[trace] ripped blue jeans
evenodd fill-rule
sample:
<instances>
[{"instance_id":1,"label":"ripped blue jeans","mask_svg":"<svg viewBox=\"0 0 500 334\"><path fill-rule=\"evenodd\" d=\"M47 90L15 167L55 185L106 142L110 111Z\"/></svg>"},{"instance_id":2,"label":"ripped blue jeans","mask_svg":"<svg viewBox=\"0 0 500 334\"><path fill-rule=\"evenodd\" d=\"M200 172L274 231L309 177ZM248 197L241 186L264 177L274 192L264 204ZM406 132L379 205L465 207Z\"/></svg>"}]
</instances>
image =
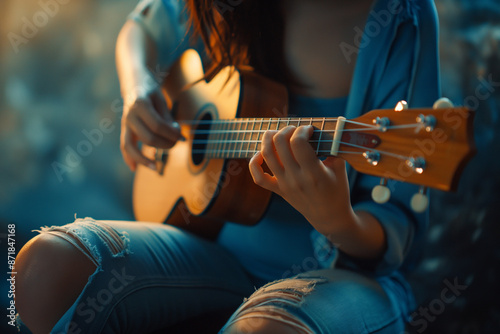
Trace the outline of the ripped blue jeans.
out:
<instances>
[{"instance_id":1,"label":"ripped blue jeans","mask_svg":"<svg viewBox=\"0 0 500 334\"><path fill-rule=\"evenodd\" d=\"M88 218L76 220L73 224L41 228L40 233L48 233L65 239L83 252L97 267L80 295L53 328L51 333L145 333L167 328L182 321L209 312L230 309L236 310L221 331L240 320L246 319L244 333L251 333L263 318L270 318L294 327L300 333L399 333L404 331L403 316L396 306L397 302L387 295L377 281L346 270L327 269L304 273L289 279L276 280L257 289L264 282L249 275L229 251L216 243L205 240L170 226L158 224L110 221L97 221Z\"/></svg>"}]
</instances>

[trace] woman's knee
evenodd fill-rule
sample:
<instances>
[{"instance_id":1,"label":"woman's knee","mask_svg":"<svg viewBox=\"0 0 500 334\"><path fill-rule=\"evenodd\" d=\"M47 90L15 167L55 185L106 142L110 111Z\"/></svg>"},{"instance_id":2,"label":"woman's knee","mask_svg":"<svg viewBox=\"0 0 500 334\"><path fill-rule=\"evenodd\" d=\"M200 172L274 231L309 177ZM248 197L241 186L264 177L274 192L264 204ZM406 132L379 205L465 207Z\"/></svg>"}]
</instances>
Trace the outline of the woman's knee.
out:
<instances>
[{"instance_id":1,"label":"woman's knee","mask_svg":"<svg viewBox=\"0 0 500 334\"><path fill-rule=\"evenodd\" d=\"M51 328L76 299L86 284L89 276L95 271L96 267L88 257L68 241L55 235L43 233L37 236L29 241L20 251L15 261L16 281L16 294L15 298L16 306L22 320L34 333L41 332L49 332Z\"/></svg>"},{"instance_id":2,"label":"woman's knee","mask_svg":"<svg viewBox=\"0 0 500 334\"><path fill-rule=\"evenodd\" d=\"M247 314L247 317L239 319L227 328L223 333L226 334L272 334L276 333L285 334L306 334L310 333L300 329L300 324L296 324L284 322L282 321L287 319L281 314L274 314L271 312L252 312ZM271 319L270 317L275 317L280 320Z\"/></svg>"},{"instance_id":3,"label":"woman's knee","mask_svg":"<svg viewBox=\"0 0 500 334\"><path fill-rule=\"evenodd\" d=\"M321 283L325 280L318 278L307 278L303 279L293 278L291 279L281 280L269 283L252 294L245 302L229 322L224 331L225 334L241 334L245 333L262 334L272 333L295 334L312 334L314 332L307 323L307 314L299 311L306 297L313 291L316 284Z\"/></svg>"}]
</instances>

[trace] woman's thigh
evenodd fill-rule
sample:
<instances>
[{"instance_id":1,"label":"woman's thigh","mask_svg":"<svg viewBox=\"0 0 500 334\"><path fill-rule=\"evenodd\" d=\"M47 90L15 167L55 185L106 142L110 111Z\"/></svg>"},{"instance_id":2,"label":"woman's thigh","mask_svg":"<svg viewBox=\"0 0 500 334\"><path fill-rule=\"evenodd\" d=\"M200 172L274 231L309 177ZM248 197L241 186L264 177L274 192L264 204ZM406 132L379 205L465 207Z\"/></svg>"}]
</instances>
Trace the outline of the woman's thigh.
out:
<instances>
[{"instance_id":1,"label":"woman's thigh","mask_svg":"<svg viewBox=\"0 0 500 334\"><path fill-rule=\"evenodd\" d=\"M231 326L232 333L237 328L236 332L251 333L259 328L265 328L265 321L270 320L277 321L294 328L300 333L314 334L345 333L399 333L404 332L404 319L395 303L375 280L353 272L339 269L326 269L306 273L287 279L272 282L264 286L251 295L232 316L221 331L222 333Z\"/></svg>"},{"instance_id":2,"label":"woman's thigh","mask_svg":"<svg viewBox=\"0 0 500 334\"><path fill-rule=\"evenodd\" d=\"M253 289L252 283L237 261L221 246L170 226L150 223L107 221L95 221L86 217L64 226L43 228L40 233L51 233L71 242L96 264L97 269L90 277L86 286L76 301L53 328L53 333L133 333L146 332L166 327L191 317L219 309L236 308L245 296L251 293Z\"/></svg>"}]
</instances>

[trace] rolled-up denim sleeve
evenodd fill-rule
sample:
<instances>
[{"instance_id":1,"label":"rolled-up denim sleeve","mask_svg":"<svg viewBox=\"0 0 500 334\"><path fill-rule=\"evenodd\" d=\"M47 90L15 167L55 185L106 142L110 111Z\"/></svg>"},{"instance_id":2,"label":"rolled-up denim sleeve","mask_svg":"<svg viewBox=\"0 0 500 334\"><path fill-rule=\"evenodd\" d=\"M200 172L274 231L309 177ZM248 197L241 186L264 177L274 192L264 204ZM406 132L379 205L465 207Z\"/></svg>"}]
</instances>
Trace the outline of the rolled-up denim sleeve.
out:
<instances>
[{"instance_id":1,"label":"rolled-up denim sleeve","mask_svg":"<svg viewBox=\"0 0 500 334\"><path fill-rule=\"evenodd\" d=\"M386 249L383 256L373 268L376 274L388 274L393 271L399 269L403 263L411 247L416 225L398 206L391 203L380 205L370 201L365 201L354 206L354 211L364 211L369 213L375 217L381 225L385 233L386 245Z\"/></svg>"},{"instance_id":2,"label":"rolled-up denim sleeve","mask_svg":"<svg viewBox=\"0 0 500 334\"><path fill-rule=\"evenodd\" d=\"M426 232L429 219L428 212L420 213L413 212L410 208L411 197L420 189L416 185L389 180L387 186L391 191L391 198L388 203L378 204L371 199L371 189L380 183L378 178L360 174L356 180L356 189L352 196L354 212L366 212L374 216L379 222L385 233L385 250L380 258L369 260L364 260L350 256L338 249L325 236L314 230L311 235L317 260L323 268L334 267L349 269L365 273L372 276L385 276L397 271L405 272L412 269L420 255L419 249L415 245L421 244Z\"/></svg>"},{"instance_id":3,"label":"rolled-up denim sleeve","mask_svg":"<svg viewBox=\"0 0 500 334\"><path fill-rule=\"evenodd\" d=\"M399 1L400 9L387 26L378 35L373 37L367 47L360 51L353 88L347 116L358 116L359 110L392 109L400 99L408 101L410 108L421 107L431 107L440 96L439 67L437 37L437 19L435 7L432 0L412 1ZM406 271L418 260L419 248L428 224L428 212L417 214L411 210L410 203L412 196L419 191L419 186L389 180L388 187L392 192L390 202L383 204L377 204L371 198L371 189L380 183L380 179L360 173L350 173L351 190L351 199L354 210L368 212L378 220L385 232L386 246L384 254L378 260L366 261L353 258L339 251L336 260L336 265L369 272L375 275L387 275L397 270ZM378 13L386 11L389 1L379 1L374 11ZM369 22L378 22L374 15Z\"/></svg>"},{"instance_id":4,"label":"rolled-up denim sleeve","mask_svg":"<svg viewBox=\"0 0 500 334\"><path fill-rule=\"evenodd\" d=\"M397 181L389 180L387 186L391 192L391 197L390 201L384 204L377 204L371 198L371 189L379 183L379 179L368 175L359 175L356 182L359 184L358 194L354 196L355 203L353 207L356 212L362 211L367 212L374 216L380 223L385 233L386 245L385 253L377 262L373 264L371 269L378 275L385 275L397 270L405 271L411 268L420 253L414 244L419 244L426 232L429 218L428 211L421 213L417 213L412 210L410 203L412 198L419 190L419 186Z\"/></svg>"},{"instance_id":5,"label":"rolled-up denim sleeve","mask_svg":"<svg viewBox=\"0 0 500 334\"><path fill-rule=\"evenodd\" d=\"M410 202L413 195L420 189L415 185L389 180L387 186L391 191L391 200L384 204L377 204L371 198L371 189L380 183L379 179L371 176L359 174L356 181L357 185L356 191L353 195L353 209L357 212L363 211L372 215L377 219L384 231L386 244L385 250L382 256L375 260L361 260L350 256L338 250L337 258L335 262L336 266L365 272L376 276L388 275L397 270L405 271L415 263L415 258L420 253L413 247L416 241L421 239L425 233L428 223L428 212L416 213L410 209Z\"/></svg>"},{"instance_id":6,"label":"rolled-up denim sleeve","mask_svg":"<svg viewBox=\"0 0 500 334\"><path fill-rule=\"evenodd\" d=\"M190 34L188 24L188 19L184 4L184 1L176 0L141 0L133 12L129 15L129 19L133 20L139 24L149 36L156 46L158 57L158 64L163 68L169 68L172 63L190 46Z\"/></svg>"}]
</instances>

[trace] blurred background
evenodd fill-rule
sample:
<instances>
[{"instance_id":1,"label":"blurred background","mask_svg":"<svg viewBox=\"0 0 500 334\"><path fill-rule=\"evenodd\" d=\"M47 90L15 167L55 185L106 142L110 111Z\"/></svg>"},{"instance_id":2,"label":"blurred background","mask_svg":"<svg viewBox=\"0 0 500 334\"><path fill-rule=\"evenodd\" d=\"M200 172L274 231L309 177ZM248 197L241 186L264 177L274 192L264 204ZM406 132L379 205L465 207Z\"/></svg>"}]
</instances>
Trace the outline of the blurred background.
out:
<instances>
[{"instance_id":1,"label":"blurred background","mask_svg":"<svg viewBox=\"0 0 500 334\"><path fill-rule=\"evenodd\" d=\"M91 216L98 219L131 220L131 182L133 176L122 161L119 149L121 102L114 60L115 41L120 29L138 0L74 0L42 1L42 3L58 3L57 7L43 7L38 0L0 0L0 168L0 305L4 313L9 302L7 276L7 224L16 224L16 252L35 234L31 231L45 225L70 223L77 217ZM458 104L476 108L475 135L478 153L464 171L457 193L432 192L431 223L428 240L421 263L410 278L420 307L407 331L418 333L500 333L500 173L500 109L500 2L496 0L436 0L440 21L442 79L443 94ZM441 294L447 283L455 280L466 287L452 303L443 303ZM7 325L8 318L1 316L0 333L14 333L15 329ZM429 310L425 317L423 309Z\"/></svg>"}]
</instances>

